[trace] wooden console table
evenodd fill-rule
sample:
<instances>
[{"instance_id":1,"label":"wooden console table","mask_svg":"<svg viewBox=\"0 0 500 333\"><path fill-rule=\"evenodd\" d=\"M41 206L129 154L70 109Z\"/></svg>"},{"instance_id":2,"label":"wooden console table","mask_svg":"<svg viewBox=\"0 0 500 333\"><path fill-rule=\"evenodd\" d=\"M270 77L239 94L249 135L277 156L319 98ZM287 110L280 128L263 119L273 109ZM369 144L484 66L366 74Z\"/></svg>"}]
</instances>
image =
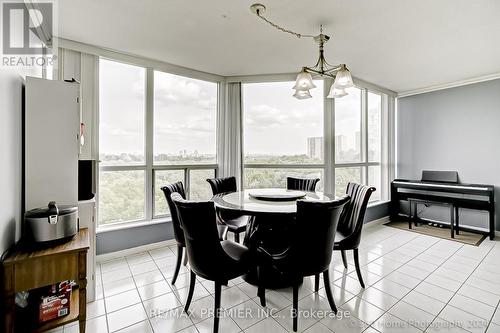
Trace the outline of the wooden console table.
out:
<instances>
[{"instance_id":1,"label":"wooden console table","mask_svg":"<svg viewBox=\"0 0 500 333\"><path fill-rule=\"evenodd\" d=\"M57 283L66 280L74 280L78 285L78 289L72 292L70 313L66 316L40 324L37 323L37 318L23 318L23 323L27 320L33 320L30 329L34 332L43 332L74 321L79 321L79 328L81 333L85 333L86 311L86 303L87 269L86 256L89 246L89 236L88 229L80 229L78 234L66 242L41 249L29 249L16 245L3 262L4 270L4 293L6 310L5 317L5 333L18 332L15 328L15 293L22 291L27 291Z\"/></svg>"}]
</instances>

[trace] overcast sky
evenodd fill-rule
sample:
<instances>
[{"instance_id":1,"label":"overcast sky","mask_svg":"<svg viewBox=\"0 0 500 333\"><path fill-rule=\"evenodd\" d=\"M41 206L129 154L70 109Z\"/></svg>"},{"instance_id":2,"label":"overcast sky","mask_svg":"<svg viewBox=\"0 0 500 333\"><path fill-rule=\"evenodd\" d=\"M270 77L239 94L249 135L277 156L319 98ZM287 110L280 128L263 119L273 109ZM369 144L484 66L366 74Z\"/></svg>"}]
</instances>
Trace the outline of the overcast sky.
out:
<instances>
[{"instance_id":1,"label":"overcast sky","mask_svg":"<svg viewBox=\"0 0 500 333\"><path fill-rule=\"evenodd\" d=\"M243 84L244 130L244 139L246 154L307 154L307 137L323 136L323 92L322 81L316 81L317 88L311 90L312 99L298 100L292 97L293 82ZM176 154L182 151L215 154L215 135L217 92L217 84L159 72L155 72L155 137L154 142L155 154L162 153ZM100 153L143 153L144 139L145 69L109 61L100 60ZM343 106L337 109L336 134L352 136L348 141L349 146L355 143L353 134L359 127L359 92L351 90L351 94L336 101Z\"/></svg>"}]
</instances>

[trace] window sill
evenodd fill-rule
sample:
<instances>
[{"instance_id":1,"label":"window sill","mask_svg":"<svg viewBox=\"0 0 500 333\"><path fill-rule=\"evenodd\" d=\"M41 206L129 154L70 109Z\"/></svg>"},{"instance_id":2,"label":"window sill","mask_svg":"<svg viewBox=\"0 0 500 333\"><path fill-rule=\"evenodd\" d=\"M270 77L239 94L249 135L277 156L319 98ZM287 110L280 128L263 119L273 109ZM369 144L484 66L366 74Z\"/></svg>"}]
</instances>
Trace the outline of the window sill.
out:
<instances>
[{"instance_id":1,"label":"window sill","mask_svg":"<svg viewBox=\"0 0 500 333\"><path fill-rule=\"evenodd\" d=\"M136 228L171 222L171 217L164 217L156 219L147 221L136 221L117 223L110 225L106 225L98 227L96 231L97 234L127 229Z\"/></svg>"}]
</instances>

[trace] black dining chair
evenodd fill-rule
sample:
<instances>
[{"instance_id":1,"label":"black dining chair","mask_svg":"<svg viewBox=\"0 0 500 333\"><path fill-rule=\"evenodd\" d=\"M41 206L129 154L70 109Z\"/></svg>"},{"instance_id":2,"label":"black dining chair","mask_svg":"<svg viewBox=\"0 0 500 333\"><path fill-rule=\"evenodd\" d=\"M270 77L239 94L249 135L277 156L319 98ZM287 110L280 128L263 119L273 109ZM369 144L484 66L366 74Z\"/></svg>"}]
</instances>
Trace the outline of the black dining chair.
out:
<instances>
[{"instance_id":1,"label":"black dining chair","mask_svg":"<svg viewBox=\"0 0 500 333\"><path fill-rule=\"evenodd\" d=\"M217 209L217 218L220 223L228 227L228 231L234 233L234 240L239 243L240 241L240 234L245 231L248 223L251 217L247 215L242 215L235 212L225 210ZM210 185L214 196L223 193L231 193L237 191L236 177L227 177L225 178L219 178L207 179L207 181Z\"/></svg>"},{"instance_id":2,"label":"black dining chair","mask_svg":"<svg viewBox=\"0 0 500 333\"><path fill-rule=\"evenodd\" d=\"M161 189L163 192L167 202L169 208L173 226L174 235L177 245L177 260L175 269L171 284L174 285L178 276L180 269L182 261L183 254L185 246L185 239L180 220L177 214L174 203L172 202L171 195L173 193L179 193L182 198L186 198L184 187L182 182L177 182L162 187ZM218 235L219 239L225 239L227 234L227 227L220 225L218 228Z\"/></svg>"},{"instance_id":3,"label":"black dining chair","mask_svg":"<svg viewBox=\"0 0 500 333\"><path fill-rule=\"evenodd\" d=\"M343 208L350 199L347 195L336 200L323 202L301 200L297 201L297 210L296 221L292 233L290 245L285 251L279 254L271 254L259 247L259 252L266 254L271 265L277 270L283 273L294 277L293 290L293 330L297 331L298 317L297 313L298 305L298 293L299 285L304 277L313 275L317 278L322 272L324 280L326 294L330 306L333 312L338 313L332 294L329 273L329 267L331 262L333 246L338 222ZM265 290L259 285L258 292L262 306L265 306ZM261 276L265 275L266 265L259 268ZM318 286L314 290L318 292Z\"/></svg>"},{"instance_id":4,"label":"black dining chair","mask_svg":"<svg viewBox=\"0 0 500 333\"><path fill-rule=\"evenodd\" d=\"M171 197L181 221L186 241L187 254L190 262L190 282L188 295L184 309L187 314L188 312L195 286L196 276L215 282L215 289L214 320L213 332L218 332L219 319L220 315L221 285L227 285L228 281L244 274L250 270L257 262L247 247L229 240L220 241L217 232L216 210L213 202L197 202L184 200L178 193L173 193Z\"/></svg>"},{"instance_id":5,"label":"black dining chair","mask_svg":"<svg viewBox=\"0 0 500 333\"><path fill-rule=\"evenodd\" d=\"M361 273L359 259L359 253L358 248L360 244L362 228L364 223L364 218L367 206L371 195L376 189L373 187L352 183L348 183L346 192L351 198L350 202L345 206L341 216L337 230L337 235L333 250L340 250L344 266L347 270L348 266L346 255L346 250L353 250L353 253L357 276L362 287L366 288Z\"/></svg>"},{"instance_id":6,"label":"black dining chair","mask_svg":"<svg viewBox=\"0 0 500 333\"><path fill-rule=\"evenodd\" d=\"M314 192L317 184L320 180L319 178L301 178L287 177L287 189L290 190L299 190L303 191Z\"/></svg>"}]
</instances>

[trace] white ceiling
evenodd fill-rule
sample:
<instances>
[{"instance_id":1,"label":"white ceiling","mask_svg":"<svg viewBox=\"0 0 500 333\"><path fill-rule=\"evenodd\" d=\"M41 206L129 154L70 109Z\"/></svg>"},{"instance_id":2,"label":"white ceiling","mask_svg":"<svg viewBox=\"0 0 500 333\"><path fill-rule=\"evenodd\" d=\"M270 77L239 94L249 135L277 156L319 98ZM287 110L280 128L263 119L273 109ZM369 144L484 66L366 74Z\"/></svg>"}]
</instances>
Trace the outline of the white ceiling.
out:
<instances>
[{"instance_id":1,"label":"white ceiling","mask_svg":"<svg viewBox=\"0 0 500 333\"><path fill-rule=\"evenodd\" d=\"M299 1L295 0L261 0L267 7L266 17L288 28L306 34L317 34L321 23L332 38L325 48L326 58L331 63L346 63L354 76L397 92L402 92L500 72L500 1L496 0L334 0ZM65 38L135 54L211 73L228 76L297 72L303 65L313 65L317 58L317 47L311 39L299 39L275 30L250 13L249 6L255 1L227 0L120 0L65 0L59 2L59 35Z\"/></svg>"}]
</instances>

